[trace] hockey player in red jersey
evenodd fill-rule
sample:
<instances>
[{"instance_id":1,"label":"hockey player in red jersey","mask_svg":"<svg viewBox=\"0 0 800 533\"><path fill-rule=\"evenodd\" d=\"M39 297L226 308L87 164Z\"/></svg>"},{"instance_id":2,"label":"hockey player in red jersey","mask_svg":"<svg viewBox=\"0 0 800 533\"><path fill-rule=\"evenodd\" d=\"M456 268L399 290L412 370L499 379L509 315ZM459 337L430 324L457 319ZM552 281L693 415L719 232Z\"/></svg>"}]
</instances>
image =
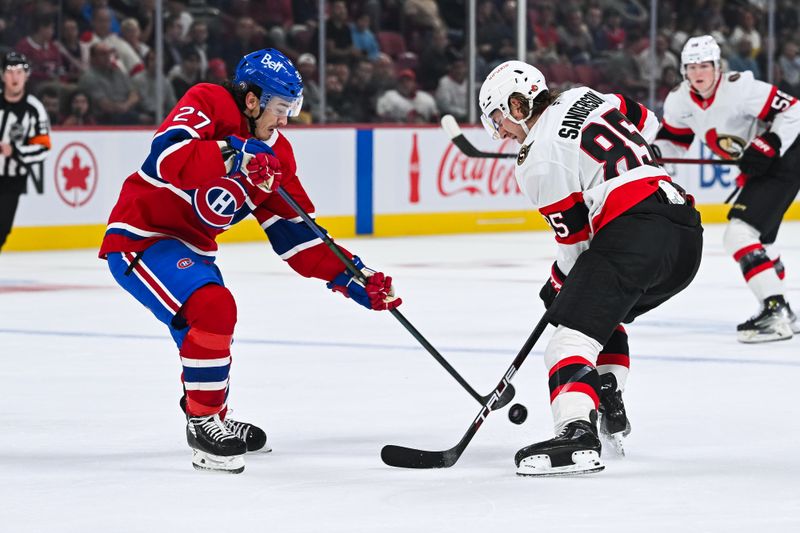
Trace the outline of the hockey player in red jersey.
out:
<instances>
[{"instance_id":1,"label":"hockey player in red jersey","mask_svg":"<svg viewBox=\"0 0 800 533\"><path fill-rule=\"evenodd\" d=\"M396 308L402 301L394 296L390 277L366 268L360 259L343 250L368 278L364 286L346 271L340 261L274 190L280 185L308 212L313 213L313 206L299 180L291 145L279 129L301 110L303 83L292 62L276 49L266 49L247 54L238 65L232 83L223 86L201 83L190 89L163 122L152 140L150 152L140 169L127 178L111 215L100 251L116 281L167 325L178 347L182 365L183 396L180 403L187 415L187 440L193 451L194 468L238 473L244 470L244 452L268 450L265 433L254 425L227 418L228 379L231 361L230 348L237 316L235 302L214 262L217 235L251 214L259 221L276 253L299 274L324 280L329 288L372 310Z\"/></svg>"},{"instance_id":2,"label":"hockey player in red jersey","mask_svg":"<svg viewBox=\"0 0 800 533\"><path fill-rule=\"evenodd\" d=\"M719 47L711 35L689 38L681 54L681 69L686 79L669 93L664 103L664 118L655 143L665 157L681 156L697 137L707 144L710 150L723 159L738 159L741 175L736 179L741 191L728 214L729 221L723 240L725 249L739 265L746 282L761 306L760 312L737 327L738 340L747 344L788 339L800 331L800 326L785 297L783 282L785 271L779 254L773 245L784 215L800 189L800 144L797 140L800 129L800 106L795 98L778 90L775 86L755 79L751 72L721 72Z\"/></svg>"},{"instance_id":3,"label":"hockey player in red jersey","mask_svg":"<svg viewBox=\"0 0 800 533\"><path fill-rule=\"evenodd\" d=\"M630 430L622 398L629 366L627 335L622 325L666 301L689 284L698 269L702 250L702 232L699 215L686 195L655 162L648 142L655 135L658 120L645 107L621 95L604 95L584 86L559 93L549 91L541 71L520 61L509 61L496 67L483 82L478 99L485 127L495 139L514 139L521 145L515 174L519 186L552 227L558 247L550 278L540 292L549 321L557 326L545 350L556 437L519 449L514 459L520 475L541 476L595 472L605 468L600 459L601 444L596 423L600 411L600 433L618 446Z\"/></svg>"}]
</instances>

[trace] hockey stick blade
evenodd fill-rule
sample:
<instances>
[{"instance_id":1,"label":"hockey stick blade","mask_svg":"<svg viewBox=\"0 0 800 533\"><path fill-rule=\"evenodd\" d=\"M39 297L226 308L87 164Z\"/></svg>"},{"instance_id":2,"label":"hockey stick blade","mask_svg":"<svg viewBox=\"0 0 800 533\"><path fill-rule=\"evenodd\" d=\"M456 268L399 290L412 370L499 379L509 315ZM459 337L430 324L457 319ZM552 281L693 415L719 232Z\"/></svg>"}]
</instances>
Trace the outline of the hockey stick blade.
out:
<instances>
[{"instance_id":1,"label":"hockey stick blade","mask_svg":"<svg viewBox=\"0 0 800 533\"><path fill-rule=\"evenodd\" d=\"M516 158L518 154L484 152L478 149L465 137L461 129L452 115L444 115L441 120L441 125L450 138L454 145L466 156L474 158Z\"/></svg>"},{"instance_id":2,"label":"hockey stick blade","mask_svg":"<svg viewBox=\"0 0 800 533\"><path fill-rule=\"evenodd\" d=\"M455 446L447 450L441 451L429 451L394 445L387 445L382 448L381 455L383 462L389 466L404 468L421 469L449 468L456 463L483 423L492 411L494 403L501 398L504 392L511 387L510 381L532 350L535 344L548 325L546 314L538 323L515 358L492 394L492 399L484 405L463 436Z\"/></svg>"}]
</instances>

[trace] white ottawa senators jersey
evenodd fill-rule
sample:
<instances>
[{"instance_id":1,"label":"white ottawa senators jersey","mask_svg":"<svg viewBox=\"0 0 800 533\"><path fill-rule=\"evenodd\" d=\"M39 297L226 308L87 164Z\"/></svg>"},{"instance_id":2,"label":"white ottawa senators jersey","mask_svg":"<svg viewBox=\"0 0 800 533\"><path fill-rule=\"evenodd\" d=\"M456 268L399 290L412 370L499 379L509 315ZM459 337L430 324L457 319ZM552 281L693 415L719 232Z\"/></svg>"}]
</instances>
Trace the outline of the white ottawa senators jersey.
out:
<instances>
[{"instance_id":1,"label":"white ottawa senators jersey","mask_svg":"<svg viewBox=\"0 0 800 533\"><path fill-rule=\"evenodd\" d=\"M773 85L754 79L753 74L748 72L729 72L722 75L712 96L705 100L692 91L687 79L669 93L665 101L663 123L655 142L661 150L664 157L680 156L688 149L696 136L708 145L709 149L723 159L734 159L739 157L750 141L768 126L781 140L781 156L793 144L800 132L800 107L794 97L780 91Z\"/></svg>"},{"instance_id":2,"label":"white ottawa senators jersey","mask_svg":"<svg viewBox=\"0 0 800 533\"><path fill-rule=\"evenodd\" d=\"M664 171L654 163L654 156L646 139L628 117L633 118L639 127L652 138L656 133L658 122L653 113L627 98L615 95L603 95L585 87L565 91L540 116L525 139L517 160L516 177L520 188L540 211L554 231L558 247L557 264L566 275L580 254L587 249L592 236L612 220L655 192L663 182L671 181Z\"/></svg>"}]
</instances>

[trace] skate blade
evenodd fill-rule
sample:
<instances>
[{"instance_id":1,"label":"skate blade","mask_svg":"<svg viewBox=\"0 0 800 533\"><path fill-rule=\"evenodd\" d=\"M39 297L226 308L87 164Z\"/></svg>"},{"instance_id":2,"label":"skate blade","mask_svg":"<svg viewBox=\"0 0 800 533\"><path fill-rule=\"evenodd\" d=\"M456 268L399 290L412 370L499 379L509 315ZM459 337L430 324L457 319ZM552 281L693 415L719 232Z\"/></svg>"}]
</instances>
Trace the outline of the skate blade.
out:
<instances>
[{"instance_id":1,"label":"skate blade","mask_svg":"<svg viewBox=\"0 0 800 533\"><path fill-rule=\"evenodd\" d=\"M249 455L257 455L270 453L274 450L268 445L270 444L265 444L263 447L257 450L252 450L251 452L249 449L246 453Z\"/></svg>"},{"instance_id":2,"label":"skate blade","mask_svg":"<svg viewBox=\"0 0 800 533\"><path fill-rule=\"evenodd\" d=\"M516 473L518 476L531 477L545 477L564 476L581 475L599 472L603 470L605 466L600 460L599 454L595 451L591 450L573 451L572 458L573 464L557 467L553 467L549 456L545 454L532 456L522 459Z\"/></svg>"},{"instance_id":3,"label":"skate blade","mask_svg":"<svg viewBox=\"0 0 800 533\"><path fill-rule=\"evenodd\" d=\"M793 336L792 328L787 325L783 325L768 333L762 333L755 331L745 331L737 333L737 340L742 343L749 344L771 342L791 339Z\"/></svg>"},{"instance_id":4,"label":"skate blade","mask_svg":"<svg viewBox=\"0 0 800 533\"><path fill-rule=\"evenodd\" d=\"M192 463L194 468L199 470L235 474L243 472L245 467L244 459L243 455L229 456L220 456L207 453L199 450L193 449Z\"/></svg>"}]
</instances>

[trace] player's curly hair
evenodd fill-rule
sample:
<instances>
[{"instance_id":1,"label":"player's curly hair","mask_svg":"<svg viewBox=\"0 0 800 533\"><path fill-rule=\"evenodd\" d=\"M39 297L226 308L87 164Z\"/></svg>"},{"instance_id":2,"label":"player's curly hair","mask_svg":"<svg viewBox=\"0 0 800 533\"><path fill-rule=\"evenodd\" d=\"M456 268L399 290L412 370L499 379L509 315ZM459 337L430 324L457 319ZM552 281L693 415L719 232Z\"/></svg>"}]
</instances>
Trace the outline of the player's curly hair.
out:
<instances>
[{"instance_id":1,"label":"player's curly hair","mask_svg":"<svg viewBox=\"0 0 800 533\"><path fill-rule=\"evenodd\" d=\"M509 96L509 100L514 99L519 103L521 113L525 116L529 116L530 111L530 117L537 117L543 113L545 109L555 101L560 95L562 91L554 90L547 90L541 92L534 100L531 107L528 100L522 93L517 92L513 93Z\"/></svg>"},{"instance_id":2,"label":"player's curly hair","mask_svg":"<svg viewBox=\"0 0 800 533\"><path fill-rule=\"evenodd\" d=\"M240 111L244 112L245 108L245 98L248 92L252 92L258 98L260 98L262 93L262 89L256 85L250 84L234 84L231 80L226 80L220 84L230 93L237 105Z\"/></svg>"}]
</instances>

